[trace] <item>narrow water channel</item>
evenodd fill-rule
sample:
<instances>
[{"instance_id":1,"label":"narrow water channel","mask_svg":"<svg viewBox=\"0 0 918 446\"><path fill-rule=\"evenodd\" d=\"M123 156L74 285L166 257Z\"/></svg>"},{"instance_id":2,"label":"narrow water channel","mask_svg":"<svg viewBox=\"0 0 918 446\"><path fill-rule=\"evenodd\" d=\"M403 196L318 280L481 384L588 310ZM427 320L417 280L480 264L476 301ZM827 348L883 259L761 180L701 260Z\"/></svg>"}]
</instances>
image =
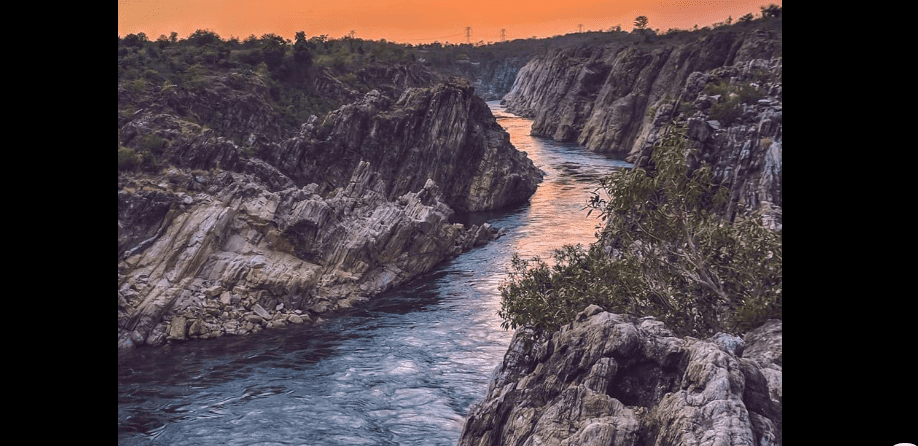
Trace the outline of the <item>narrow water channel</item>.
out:
<instances>
[{"instance_id":1,"label":"narrow water channel","mask_svg":"<svg viewBox=\"0 0 918 446\"><path fill-rule=\"evenodd\" d=\"M507 211L464 216L468 221L485 222L508 230L505 236L447 262L427 275L316 326L290 326L239 337L233 336L118 352L118 436L120 445L456 445L468 407L485 396L491 374L502 358L513 334L500 328L498 284L505 278L512 255L547 257L563 244L592 243L599 219L586 217L584 207L600 176L627 164L577 147L529 136L531 121L505 113L497 102L490 102L491 109L518 149L524 151L547 175L529 203Z\"/></svg>"}]
</instances>

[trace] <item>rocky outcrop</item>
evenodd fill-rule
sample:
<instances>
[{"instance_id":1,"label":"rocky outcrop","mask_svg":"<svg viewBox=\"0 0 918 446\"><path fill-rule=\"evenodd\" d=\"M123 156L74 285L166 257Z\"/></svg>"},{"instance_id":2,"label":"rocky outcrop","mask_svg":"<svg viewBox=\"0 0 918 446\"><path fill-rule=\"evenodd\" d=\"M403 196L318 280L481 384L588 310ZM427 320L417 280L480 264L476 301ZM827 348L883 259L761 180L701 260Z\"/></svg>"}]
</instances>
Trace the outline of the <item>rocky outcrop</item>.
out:
<instances>
[{"instance_id":1,"label":"rocky outcrop","mask_svg":"<svg viewBox=\"0 0 918 446\"><path fill-rule=\"evenodd\" d=\"M501 364L496 370L485 399L471 408L458 445L467 445L640 445L663 444L782 445L782 325L780 321L771 321L741 338L722 333L705 340L675 337L663 324L651 318L636 318L609 313L592 304L578 315L575 321L553 334L548 341L532 342L522 330L515 335Z\"/></svg>"},{"instance_id":2,"label":"rocky outcrop","mask_svg":"<svg viewBox=\"0 0 918 446\"><path fill-rule=\"evenodd\" d=\"M367 160L387 181L384 192L390 200L422 187L429 177L439 186L447 203L456 211L478 211L496 209L526 201L541 180L542 174L523 153L514 149L509 141L509 136L497 123L486 104L474 94L474 89L463 80L452 80L433 87L407 89L395 103L374 89L360 101L332 112L321 123L305 124L300 134L259 155L301 185L321 177L326 188L341 187L348 181L351 171L363 160Z\"/></svg>"},{"instance_id":3,"label":"rocky outcrop","mask_svg":"<svg viewBox=\"0 0 918 446\"><path fill-rule=\"evenodd\" d=\"M504 99L508 111L533 118L532 133L562 141L574 141L591 150L625 156L638 167L644 167L667 126L675 120L685 123L700 157L716 166L717 181L724 181L733 189L731 211L763 211L774 227L780 227L781 217L782 82L781 35L766 31L743 31L741 26L726 31L711 33L684 43L661 43L650 45L609 44L604 46L590 45L555 50L535 58L520 70L514 86ZM734 96L741 89L755 92L756 100L739 103ZM714 84L729 94L711 94ZM729 120L718 115L729 115Z\"/></svg>"},{"instance_id":4,"label":"rocky outcrop","mask_svg":"<svg viewBox=\"0 0 918 446\"><path fill-rule=\"evenodd\" d=\"M119 347L161 344L168 341L246 333L287 324L309 322L336 309L346 308L422 274L448 258L494 238L499 231L487 225L467 227L449 222L455 210L490 210L527 200L542 177L525 155L515 150L480 98L474 97L469 86L452 83L428 89L410 89L396 102L374 91L358 102L329 114L323 124L313 118L296 137L279 143L264 143L260 157L251 157L231 140L170 114L140 113L122 128L119 139L129 146L154 137L157 157L172 167L159 174L119 174Z\"/></svg>"},{"instance_id":5,"label":"rocky outcrop","mask_svg":"<svg viewBox=\"0 0 918 446\"><path fill-rule=\"evenodd\" d=\"M534 118L532 133L562 141L575 141L593 151L626 154L632 152L643 127L652 123L653 115L650 111L678 99L687 79L693 72L703 72L756 59L768 59L780 55L780 47L776 37L763 32L714 32L685 44L665 44L642 46L620 43L599 46L589 45L554 50L534 58L520 70L512 89L503 100L509 112Z\"/></svg>"}]
</instances>

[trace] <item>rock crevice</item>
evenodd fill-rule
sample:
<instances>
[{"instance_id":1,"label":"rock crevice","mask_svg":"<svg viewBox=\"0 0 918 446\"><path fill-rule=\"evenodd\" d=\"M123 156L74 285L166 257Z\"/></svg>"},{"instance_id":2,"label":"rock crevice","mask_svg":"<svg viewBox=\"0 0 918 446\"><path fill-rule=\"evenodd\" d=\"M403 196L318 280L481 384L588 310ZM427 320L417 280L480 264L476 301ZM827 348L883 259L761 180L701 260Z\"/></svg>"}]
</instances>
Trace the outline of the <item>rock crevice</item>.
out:
<instances>
[{"instance_id":1,"label":"rock crevice","mask_svg":"<svg viewBox=\"0 0 918 446\"><path fill-rule=\"evenodd\" d=\"M639 318L608 313L591 304L575 321L541 342L532 342L525 331L519 331L514 337L490 384L486 398L471 408L458 445L572 445L593 444L616 445L677 444L778 445L782 442L781 403L781 321L771 321L741 338L721 333L709 339L677 338L661 323L651 318Z\"/></svg>"},{"instance_id":2,"label":"rock crevice","mask_svg":"<svg viewBox=\"0 0 918 446\"><path fill-rule=\"evenodd\" d=\"M486 224L469 227L449 222L455 211L494 210L526 201L543 175L524 154L515 149L482 100L463 82L448 82L428 89L408 89L396 102L373 90L361 100L330 113L323 124L311 119L297 136L278 143L263 143L257 157L249 157L234 142L170 115L141 113L121 129L128 143L154 134L162 141L158 155L173 166L159 174L125 173L119 174L119 346L158 345L168 341L246 333L293 323L310 322L337 309L346 308L427 272L444 260L498 236L498 230Z\"/></svg>"}]
</instances>

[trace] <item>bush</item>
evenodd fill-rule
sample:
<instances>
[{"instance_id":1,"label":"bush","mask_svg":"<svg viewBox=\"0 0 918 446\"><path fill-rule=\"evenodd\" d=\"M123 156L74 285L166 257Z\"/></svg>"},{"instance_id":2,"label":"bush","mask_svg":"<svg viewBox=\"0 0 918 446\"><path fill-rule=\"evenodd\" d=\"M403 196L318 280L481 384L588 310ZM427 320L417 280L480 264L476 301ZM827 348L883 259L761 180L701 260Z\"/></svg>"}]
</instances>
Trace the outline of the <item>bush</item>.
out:
<instances>
[{"instance_id":1,"label":"bush","mask_svg":"<svg viewBox=\"0 0 918 446\"><path fill-rule=\"evenodd\" d=\"M133 149L118 146L118 171L130 171L135 170L139 166L141 159Z\"/></svg>"},{"instance_id":2,"label":"bush","mask_svg":"<svg viewBox=\"0 0 918 446\"><path fill-rule=\"evenodd\" d=\"M531 327L537 335L547 335L567 323L588 304L595 304L613 312L655 316L678 334L705 337L720 331L743 333L771 318L782 318L782 233L766 229L758 215L738 216L732 224L723 216L730 190L712 182L710 169L705 166L690 171L685 164L687 140L683 129L674 129L671 136L652 153L653 169L618 170L602 180L601 185L610 198L606 202L597 194L591 200L591 211L599 211L606 224L598 240L587 249L568 246L554 253L555 264L550 266L540 259L524 260L514 257L509 276L500 286L502 300L500 313L503 328Z\"/></svg>"},{"instance_id":3,"label":"bush","mask_svg":"<svg viewBox=\"0 0 918 446\"><path fill-rule=\"evenodd\" d=\"M708 112L709 119L716 120L725 126L728 126L735 122L742 114L744 110L741 102L738 96L732 96L725 100L712 104Z\"/></svg>"},{"instance_id":4,"label":"bush","mask_svg":"<svg viewBox=\"0 0 918 446\"><path fill-rule=\"evenodd\" d=\"M734 122L743 114L743 104L754 104L765 95L752 85L748 83L743 83L733 84L721 81L705 84L704 92L709 95L718 95L723 96L721 100L713 104L708 112L710 118L718 121L723 125L728 126Z\"/></svg>"}]
</instances>

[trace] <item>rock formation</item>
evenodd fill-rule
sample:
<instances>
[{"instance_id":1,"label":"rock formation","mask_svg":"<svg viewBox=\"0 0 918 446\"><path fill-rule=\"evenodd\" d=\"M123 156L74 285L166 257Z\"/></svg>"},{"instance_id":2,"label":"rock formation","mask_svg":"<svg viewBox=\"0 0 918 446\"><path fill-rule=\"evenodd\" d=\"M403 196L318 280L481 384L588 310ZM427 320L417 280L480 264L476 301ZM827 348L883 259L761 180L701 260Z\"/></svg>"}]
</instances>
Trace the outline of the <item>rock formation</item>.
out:
<instances>
[{"instance_id":1,"label":"rock formation","mask_svg":"<svg viewBox=\"0 0 918 446\"><path fill-rule=\"evenodd\" d=\"M716 181L726 181L733 189L733 210L763 211L774 228L781 226L782 70L780 35L763 30L747 31L739 29L712 33L684 43L584 45L552 51L534 58L521 69L511 90L504 99L508 111L533 118L532 133L563 141L575 141L590 150L624 155L639 168L644 166L667 125L676 120L687 122L694 145L705 160L716 164ZM733 90L748 88L756 92L757 100L739 103ZM731 121L719 120L714 111L718 109L729 111ZM722 86L729 94L707 94L714 85Z\"/></svg>"},{"instance_id":2,"label":"rock formation","mask_svg":"<svg viewBox=\"0 0 918 446\"><path fill-rule=\"evenodd\" d=\"M485 225L468 228L449 222L454 210L490 210L526 201L542 177L526 156L510 145L508 135L499 127L487 107L465 83L451 82L427 89L409 89L395 102L374 90L361 100L330 113L322 123L310 119L296 136L277 143L264 140L253 158L231 140L173 115L140 111L120 129L119 140L129 146L156 137L156 154L171 167L158 174L119 174L119 347L250 332L291 323L308 322L329 311L350 306L432 269L443 260L495 237L498 229Z\"/></svg>"},{"instance_id":3,"label":"rock formation","mask_svg":"<svg viewBox=\"0 0 918 446\"><path fill-rule=\"evenodd\" d=\"M514 337L502 362L496 370L485 399L471 408L459 442L459 446L514 445L609 445L614 446L659 444L782 445L782 323L772 320L741 338L721 333L709 339L677 338L661 323L651 318L637 318L609 313L592 304L578 315L576 320L544 341L533 341L521 330Z\"/></svg>"},{"instance_id":4,"label":"rock formation","mask_svg":"<svg viewBox=\"0 0 918 446\"><path fill-rule=\"evenodd\" d=\"M463 80L452 80L430 88L407 89L394 104L385 96L375 91L368 93L362 100L331 112L322 124L306 125L300 135L283 142L274 150L260 153L261 157L301 185L321 175L327 187L340 187L346 184L353 169L364 159L370 163L387 180L385 193L390 200L412 190L416 191L430 178L438 184L447 203L456 211L478 211L500 208L527 200L541 179L541 173L524 154L510 148L509 136L497 123L486 104L474 94L474 89Z\"/></svg>"},{"instance_id":5,"label":"rock formation","mask_svg":"<svg viewBox=\"0 0 918 446\"><path fill-rule=\"evenodd\" d=\"M503 99L513 86L519 71L530 59L531 55L512 55L505 57L488 57L462 64L457 64L454 68L455 74L469 80L474 87L477 95L488 101Z\"/></svg>"}]
</instances>

